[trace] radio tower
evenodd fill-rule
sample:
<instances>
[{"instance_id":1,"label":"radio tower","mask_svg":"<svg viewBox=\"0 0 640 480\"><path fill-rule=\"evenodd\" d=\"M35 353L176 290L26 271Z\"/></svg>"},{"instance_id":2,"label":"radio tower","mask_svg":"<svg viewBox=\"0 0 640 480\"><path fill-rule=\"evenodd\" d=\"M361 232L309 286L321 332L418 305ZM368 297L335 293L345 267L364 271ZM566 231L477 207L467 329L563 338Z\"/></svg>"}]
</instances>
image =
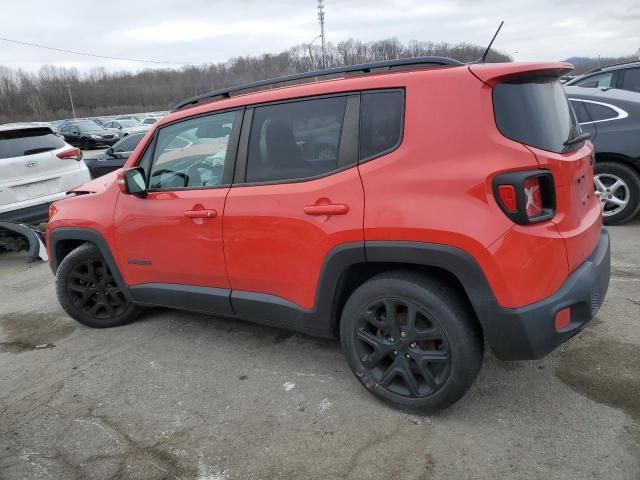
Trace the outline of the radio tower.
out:
<instances>
[{"instance_id":1,"label":"radio tower","mask_svg":"<svg viewBox=\"0 0 640 480\"><path fill-rule=\"evenodd\" d=\"M326 48L324 26L324 6L323 4L324 0L317 0L318 18L320 26L321 31L322 53L322 69L326 68Z\"/></svg>"}]
</instances>

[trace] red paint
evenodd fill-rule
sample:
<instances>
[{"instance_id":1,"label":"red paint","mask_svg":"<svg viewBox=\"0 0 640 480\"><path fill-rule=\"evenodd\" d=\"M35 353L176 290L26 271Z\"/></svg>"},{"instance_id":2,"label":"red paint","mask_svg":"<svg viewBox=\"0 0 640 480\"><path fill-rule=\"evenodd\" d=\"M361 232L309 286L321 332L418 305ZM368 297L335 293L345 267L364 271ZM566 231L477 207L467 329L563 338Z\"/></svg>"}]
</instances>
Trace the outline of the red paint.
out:
<instances>
[{"instance_id":1,"label":"red paint","mask_svg":"<svg viewBox=\"0 0 640 480\"><path fill-rule=\"evenodd\" d=\"M502 307L521 307L552 295L595 247L601 227L600 210L591 185L593 147L589 143L573 153L556 154L524 146L501 135L494 122L491 85L531 71L556 74L566 71L566 63L540 64L490 64L377 74L268 90L207 103L167 115L153 127L128 160L126 167L136 166L145 147L157 129L170 122L228 108L299 97L382 88L404 88L406 93L405 124L402 145L392 153L323 178L303 182L152 193L144 199L121 192L121 173L105 176L78 189L92 193L58 202L47 231L64 226L82 226L95 229L104 236L128 285L162 282L236 289L278 296L308 310L314 308L319 276L328 251L344 243L368 240L402 240L450 245L466 251L479 263ZM557 211L553 219L533 225L515 225L498 207L491 185L496 175L513 170L533 170L541 168L551 171L555 182ZM151 260L150 266L130 265L129 259Z\"/></svg>"}]
</instances>

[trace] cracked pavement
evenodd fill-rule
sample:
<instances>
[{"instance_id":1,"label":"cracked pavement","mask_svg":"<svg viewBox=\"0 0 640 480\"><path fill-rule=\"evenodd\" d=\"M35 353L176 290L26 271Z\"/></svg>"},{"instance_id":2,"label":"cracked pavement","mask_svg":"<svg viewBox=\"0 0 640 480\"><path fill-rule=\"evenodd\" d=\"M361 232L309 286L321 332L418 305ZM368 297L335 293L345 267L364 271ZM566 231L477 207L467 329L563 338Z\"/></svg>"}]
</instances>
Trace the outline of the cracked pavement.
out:
<instances>
[{"instance_id":1,"label":"cracked pavement","mask_svg":"<svg viewBox=\"0 0 640 480\"><path fill-rule=\"evenodd\" d=\"M149 309L132 325L106 330L93 330L76 323L66 316L55 299L52 275L46 263L27 264L24 254L0 254L0 479L254 479L327 478L480 479L597 478L637 480L640 476L640 223L640 218L626 226L610 228L613 258L612 279L605 304L589 328L543 360L531 362L499 362L487 352L479 378L466 396L446 412L429 417L410 416L390 409L369 395L350 372L337 341L325 341L242 322L164 309Z\"/></svg>"}]
</instances>

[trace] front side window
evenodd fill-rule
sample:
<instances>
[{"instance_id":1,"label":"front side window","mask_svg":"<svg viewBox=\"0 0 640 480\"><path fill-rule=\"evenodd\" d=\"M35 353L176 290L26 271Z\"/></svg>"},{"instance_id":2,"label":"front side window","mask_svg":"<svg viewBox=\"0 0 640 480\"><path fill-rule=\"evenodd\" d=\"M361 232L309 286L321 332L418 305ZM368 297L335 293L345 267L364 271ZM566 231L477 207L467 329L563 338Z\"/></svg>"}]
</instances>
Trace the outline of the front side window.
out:
<instances>
[{"instance_id":1,"label":"front side window","mask_svg":"<svg viewBox=\"0 0 640 480\"><path fill-rule=\"evenodd\" d=\"M403 123L403 110L404 96L402 91L393 91L389 92L375 92L362 94L361 101L360 142L360 160L368 159L391 151L398 145L402 137Z\"/></svg>"},{"instance_id":2,"label":"front side window","mask_svg":"<svg viewBox=\"0 0 640 480\"><path fill-rule=\"evenodd\" d=\"M611 87L612 85L613 72L606 73L595 75L587 78L577 83L574 85L586 88L602 88Z\"/></svg>"},{"instance_id":3,"label":"front side window","mask_svg":"<svg viewBox=\"0 0 640 480\"><path fill-rule=\"evenodd\" d=\"M246 176L246 182L258 182L284 180L297 180L321 175L337 169L340 141L345 112L347 97L333 97L292 102L281 104L257 107L254 112L249 142Z\"/></svg>"},{"instance_id":4,"label":"front side window","mask_svg":"<svg viewBox=\"0 0 640 480\"><path fill-rule=\"evenodd\" d=\"M148 180L149 188L153 190L169 190L185 188L192 188L213 187L221 185L224 171L224 165L233 160L227 158L229 139L237 118L237 111L233 111L189 119L161 128L158 133Z\"/></svg>"}]
</instances>

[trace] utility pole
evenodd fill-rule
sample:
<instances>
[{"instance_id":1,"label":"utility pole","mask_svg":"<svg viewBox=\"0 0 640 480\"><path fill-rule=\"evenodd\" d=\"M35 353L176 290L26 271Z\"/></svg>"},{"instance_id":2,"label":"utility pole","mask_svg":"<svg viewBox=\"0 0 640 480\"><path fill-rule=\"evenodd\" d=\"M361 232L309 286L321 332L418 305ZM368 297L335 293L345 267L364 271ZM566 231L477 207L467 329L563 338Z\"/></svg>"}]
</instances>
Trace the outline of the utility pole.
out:
<instances>
[{"instance_id":1,"label":"utility pole","mask_svg":"<svg viewBox=\"0 0 640 480\"><path fill-rule=\"evenodd\" d=\"M324 0L317 0L318 15L318 19L320 24L321 33L320 33L322 44L322 69L326 68L326 48L324 26L324 6L323 4Z\"/></svg>"},{"instance_id":2,"label":"utility pole","mask_svg":"<svg viewBox=\"0 0 640 480\"><path fill-rule=\"evenodd\" d=\"M73 115L74 119L77 118L76 115L73 100L70 87L70 84L67 84L68 93L72 110Z\"/></svg>"}]
</instances>

